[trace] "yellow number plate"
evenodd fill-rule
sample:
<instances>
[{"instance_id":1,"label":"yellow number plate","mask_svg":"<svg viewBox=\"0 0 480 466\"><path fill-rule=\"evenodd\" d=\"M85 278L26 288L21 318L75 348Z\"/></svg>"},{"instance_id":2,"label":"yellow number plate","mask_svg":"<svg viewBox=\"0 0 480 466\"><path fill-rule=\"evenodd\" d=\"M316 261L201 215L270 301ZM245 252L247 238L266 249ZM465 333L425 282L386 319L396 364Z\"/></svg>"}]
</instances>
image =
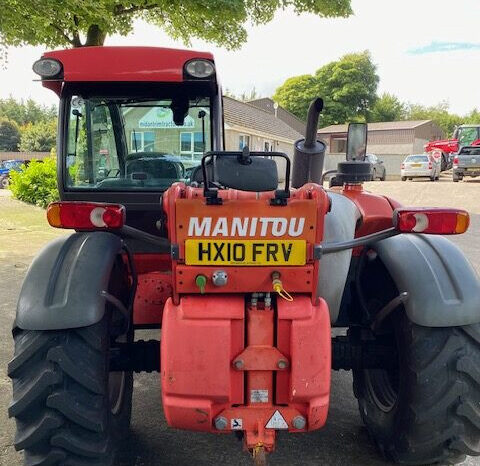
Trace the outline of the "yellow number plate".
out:
<instances>
[{"instance_id":1,"label":"yellow number plate","mask_svg":"<svg viewBox=\"0 0 480 466\"><path fill-rule=\"evenodd\" d=\"M222 240L190 239L185 241L185 263L188 265L221 265L244 266L266 266L283 265L296 266L305 265L306 261L306 240Z\"/></svg>"},{"instance_id":2,"label":"yellow number plate","mask_svg":"<svg viewBox=\"0 0 480 466\"><path fill-rule=\"evenodd\" d=\"M413 163L412 162L411 167L420 167L423 165L420 163Z\"/></svg>"}]
</instances>

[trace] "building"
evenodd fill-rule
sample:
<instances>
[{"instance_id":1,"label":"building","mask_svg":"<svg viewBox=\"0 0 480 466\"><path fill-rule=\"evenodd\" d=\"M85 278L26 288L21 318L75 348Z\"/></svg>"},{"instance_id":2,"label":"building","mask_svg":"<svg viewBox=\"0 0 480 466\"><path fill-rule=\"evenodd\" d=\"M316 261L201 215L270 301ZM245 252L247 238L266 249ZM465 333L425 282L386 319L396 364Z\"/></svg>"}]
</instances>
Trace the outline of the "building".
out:
<instances>
[{"instance_id":1,"label":"building","mask_svg":"<svg viewBox=\"0 0 480 466\"><path fill-rule=\"evenodd\" d=\"M305 122L300 119L277 104L270 98L262 98L254 100L247 102L250 104L267 111L283 121L288 125L293 128L298 132L303 135L305 134L306 126Z\"/></svg>"},{"instance_id":2,"label":"building","mask_svg":"<svg viewBox=\"0 0 480 466\"><path fill-rule=\"evenodd\" d=\"M293 153L293 145L295 141L302 138L302 134L288 124L273 113L246 102L241 102L226 96L223 98L224 106L225 134L225 150L241 150L244 146L248 146L251 151L270 151L283 152L292 159ZM285 165L281 160L277 160L279 176L280 180L284 181Z\"/></svg>"},{"instance_id":3,"label":"building","mask_svg":"<svg viewBox=\"0 0 480 466\"><path fill-rule=\"evenodd\" d=\"M273 113L257 106L249 102L241 102L226 96L223 98L224 106L224 113L226 140L226 150L237 150L241 149L246 145L253 151L276 151L285 152L288 156L293 156L293 143L297 140L303 137L301 133L288 124Z\"/></svg>"},{"instance_id":4,"label":"building","mask_svg":"<svg viewBox=\"0 0 480 466\"><path fill-rule=\"evenodd\" d=\"M425 144L429 141L444 138L443 130L431 120L420 120L418 121L402 121L371 123L368 126L368 141L367 152L375 154L384 161L388 175L400 175L400 165L406 155L423 153ZM348 125L334 125L323 128L318 131L318 138L324 141L327 145L327 149L325 161L325 170L336 168L338 162L344 160L346 151Z\"/></svg>"}]
</instances>

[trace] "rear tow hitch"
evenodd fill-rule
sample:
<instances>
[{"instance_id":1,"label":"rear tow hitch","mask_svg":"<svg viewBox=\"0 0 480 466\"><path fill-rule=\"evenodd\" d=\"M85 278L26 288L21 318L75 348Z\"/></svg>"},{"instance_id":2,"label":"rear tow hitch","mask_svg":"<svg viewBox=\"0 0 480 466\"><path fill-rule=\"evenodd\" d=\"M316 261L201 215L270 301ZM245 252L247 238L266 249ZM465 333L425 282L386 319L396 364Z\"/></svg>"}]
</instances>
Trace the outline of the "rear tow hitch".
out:
<instances>
[{"instance_id":1,"label":"rear tow hitch","mask_svg":"<svg viewBox=\"0 0 480 466\"><path fill-rule=\"evenodd\" d=\"M252 454L254 462L254 466L267 466L267 454L265 448L263 444L259 444L253 449Z\"/></svg>"}]
</instances>

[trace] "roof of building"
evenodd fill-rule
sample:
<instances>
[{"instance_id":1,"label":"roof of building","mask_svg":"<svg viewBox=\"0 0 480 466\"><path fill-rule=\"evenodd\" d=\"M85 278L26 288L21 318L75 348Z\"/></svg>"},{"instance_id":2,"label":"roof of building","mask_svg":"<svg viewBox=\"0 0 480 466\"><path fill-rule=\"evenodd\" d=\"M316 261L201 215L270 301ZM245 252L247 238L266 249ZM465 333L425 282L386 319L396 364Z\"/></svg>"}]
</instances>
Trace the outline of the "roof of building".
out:
<instances>
[{"instance_id":1,"label":"roof of building","mask_svg":"<svg viewBox=\"0 0 480 466\"><path fill-rule=\"evenodd\" d=\"M418 127L432 122L432 120L408 120L404 121L396 121L388 122L368 123L368 131L395 130L405 130L414 129ZM318 133L326 134L327 133L346 133L348 130L348 124L341 125L333 125L322 128L318 130Z\"/></svg>"},{"instance_id":2,"label":"roof of building","mask_svg":"<svg viewBox=\"0 0 480 466\"><path fill-rule=\"evenodd\" d=\"M272 114L275 114L276 109L276 116L282 120L301 134L305 134L306 125L305 122L300 119L296 116L279 105L275 110L275 102L271 98L265 97L267 98L261 98L249 101L248 103L262 109L267 111Z\"/></svg>"},{"instance_id":3,"label":"roof of building","mask_svg":"<svg viewBox=\"0 0 480 466\"><path fill-rule=\"evenodd\" d=\"M245 102L241 102L224 95L224 111L225 123L255 130L273 136L284 138L293 141L303 137L301 134L275 115L267 111Z\"/></svg>"}]
</instances>

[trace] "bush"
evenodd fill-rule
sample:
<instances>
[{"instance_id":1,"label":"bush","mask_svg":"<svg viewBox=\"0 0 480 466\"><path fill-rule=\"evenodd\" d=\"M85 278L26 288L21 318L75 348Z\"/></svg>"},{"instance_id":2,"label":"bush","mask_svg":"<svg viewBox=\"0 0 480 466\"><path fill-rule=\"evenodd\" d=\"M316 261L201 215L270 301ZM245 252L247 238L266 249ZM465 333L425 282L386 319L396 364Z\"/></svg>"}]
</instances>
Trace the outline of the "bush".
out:
<instances>
[{"instance_id":1,"label":"bush","mask_svg":"<svg viewBox=\"0 0 480 466\"><path fill-rule=\"evenodd\" d=\"M30 123L21 128L20 150L26 152L50 152L55 146L56 142L57 124L55 119L50 121L43 121L33 124Z\"/></svg>"},{"instance_id":2,"label":"bush","mask_svg":"<svg viewBox=\"0 0 480 466\"><path fill-rule=\"evenodd\" d=\"M20 133L19 128L16 122L10 120L5 118L0 118L0 150L9 151L17 151L20 140Z\"/></svg>"},{"instance_id":3,"label":"bush","mask_svg":"<svg viewBox=\"0 0 480 466\"><path fill-rule=\"evenodd\" d=\"M51 202L57 201L59 197L57 186L56 173L56 161L52 156L41 161L32 160L27 167L23 166L21 172L11 172L10 176L11 180L10 184L10 188L14 197L22 201L45 208Z\"/></svg>"}]
</instances>

